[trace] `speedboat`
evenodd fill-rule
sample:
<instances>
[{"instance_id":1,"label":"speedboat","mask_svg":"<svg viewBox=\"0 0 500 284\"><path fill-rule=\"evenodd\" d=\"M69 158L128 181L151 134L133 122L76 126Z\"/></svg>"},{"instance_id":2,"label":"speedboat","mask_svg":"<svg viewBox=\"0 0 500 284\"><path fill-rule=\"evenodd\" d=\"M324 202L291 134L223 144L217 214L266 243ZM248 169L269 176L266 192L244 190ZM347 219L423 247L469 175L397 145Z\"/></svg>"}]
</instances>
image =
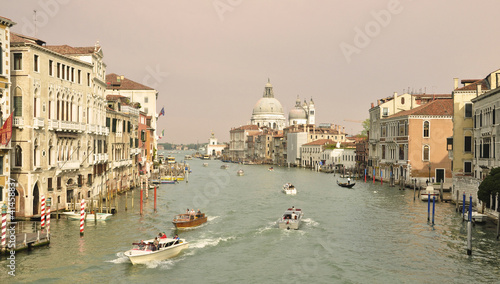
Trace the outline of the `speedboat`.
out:
<instances>
[{"instance_id":1,"label":"speedboat","mask_svg":"<svg viewBox=\"0 0 500 284\"><path fill-rule=\"evenodd\" d=\"M228 169L229 167L229 165L225 164L223 164L223 166L222 164L220 168L223 169Z\"/></svg>"},{"instance_id":2,"label":"speedboat","mask_svg":"<svg viewBox=\"0 0 500 284\"><path fill-rule=\"evenodd\" d=\"M207 216L205 216L205 213L198 212L194 214L184 213L186 214L179 214L175 216L172 222L176 227L177 228L186 228L198 226L202 224L207 222Z\"/></svg>"},{"instance_id":3,"label":"speedboat","mask_svg":"<svg viewBox=\"0 0 500 284\"><path fill-rule=\"evenodd\" d=\"M287 194L294 195L298 194L297 193L297 191L295 187L295 186L290 183L287 183L283 185L283 192Z\"/></svg>"},{"instance_id":4,"label":"speedboat","mask_svg":"<svg viewBox=\"0 0 500 284\"><path fill-rule=\"evenodd\" d=\"M239 176L243 176L244 175L244 171L241 169L237 171L237 175Z\"/></svg>"},{"instance_id":5,"label":"speedboat","mask_svg":"<svg viewBox=\"0 0 500 284\"><path fill-rule=\"evenodd\" d=\"M440 194L440 192L439 190L435 190L434 187L429 185L424 189L420 191L420 197L422 201L428 201L429 199L433 200L432 199L434 196L437 202Z\"/></svg>"},{"instance_id":6,"label":"speedboat","mask_svg":"<svg viewBox=\"0 0 500 284\"><path fill-rule=\"evenodd\" d=\"M143 264L147 263L151 261L159 261L168 259L177 256L183 249L187 249L189 245L184 239L162 238L158 239L159 244L156 247L154 244L154 238L146 241L142 241L138 243L133 243L133 248L125 252L124 255L128 257L133 264Z\"/></svg>"},{"instance_id":7,"label":"speedboat","mask_svg":"<svg viewBox=\"0 0 500 284\"><path fill-rule=\"evenodd\" d=\"M270 171L274 171L274 168L273 167L269 167L268 170Z\"/></svg>"},{"instance_id":8,"label":"speedboat","mask_svg":"<svg viewBox=\"0 0 500 284\"><path fill-rule=\"evenodd\" d=\"M295 229L295 230L299 229L300 223L303 216L303 213L301 209L296 208L292 207L287 209L283 215L278 221L278 225L280 229Z\"/></svg>"},{"instance_id":9,"label":"speedboat","mask_svg":"<svg viewBox=\"0 0 500 284\"><path fill-rule=\"evenodd\" d=\"M204 168L205 167L208 167L208 163L203 163Z\"/></svg>"}]
</instances>

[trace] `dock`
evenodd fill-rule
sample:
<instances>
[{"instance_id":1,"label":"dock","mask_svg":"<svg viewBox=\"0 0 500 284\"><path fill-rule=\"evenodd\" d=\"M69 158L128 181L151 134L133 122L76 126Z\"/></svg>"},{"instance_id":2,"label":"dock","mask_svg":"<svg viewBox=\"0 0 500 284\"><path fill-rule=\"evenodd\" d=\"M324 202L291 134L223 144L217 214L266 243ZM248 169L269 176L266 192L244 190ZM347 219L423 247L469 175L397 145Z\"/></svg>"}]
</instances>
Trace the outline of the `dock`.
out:
<instances>
[{"instance_id":1,"label":"dock","mask_svg":"<svg viewBox=\"0 0 500 284\"><path fill-rule=\"evenodd\" d=\"M19 222L10 222L7 224L7 228L13 226L15 227L14 234L11 234L7 229L7 240L5 246L0 247L0 255L7 254L11 254L11 251L16 251L31 250L36 247L48 245L50 244L50 236L46 229L42 230L40 228L40 222L21 221Z\"/></svg>"}]
</instances>

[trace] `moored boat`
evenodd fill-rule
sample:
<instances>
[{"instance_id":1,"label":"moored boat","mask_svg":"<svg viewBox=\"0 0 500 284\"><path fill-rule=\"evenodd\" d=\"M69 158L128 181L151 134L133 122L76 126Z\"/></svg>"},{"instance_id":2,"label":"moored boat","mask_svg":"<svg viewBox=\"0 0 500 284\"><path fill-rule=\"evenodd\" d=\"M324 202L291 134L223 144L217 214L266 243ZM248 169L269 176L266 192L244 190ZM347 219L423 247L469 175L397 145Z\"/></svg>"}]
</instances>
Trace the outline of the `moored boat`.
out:
<instances>
[{"instance_id":1,"label":"moored boat","mask_svg":"<svg viewBox=\"0 0 500 284\"><path fill-rule=\"evenodd\" d=\"M237 175L239 176L243 176L244 175L244 171L241 169L237 171Z\"/></svg>"},{"instance_id":2,"label":"moored boat","mask_svg":"<svg viewBox=\"0 0 500 284\"><path fill-rule=\"evenodd\" d=\"M472 211L471 215L473 223L481 223L486 221L487 217L487 216L488 215L479 213L476 211ZM463 220L468 221L469 219L468 209L463 216Z\"/></svg>"},{"instance_id":3,"label":"moored boat","mask_svg":"<svg viewBox=\"0 0 500 284\"><path fill-rule=\"evenodd\" d=\"M299 229L300 223L303 216L303 213L301 209L296 208L292 207L287 209L282 216L278 221L278 225L280 229Z\"/></svg>"},{"instance_id":4,"label":"moored boat","mask_svg":"<svg viewBox=\"0 0 500 284\"><path fill-rule=\"evenodd\" d=\"M110 217L113 215L108 213L103 213L87 214L85 211L84 216L85 220L90 221L92 221L96 220L97 217L97 221L104 221L110 219ZM65 214L69 220L80 220L81 218L81 213L75 212L63 212L64 216Z\"/></svg>"},{"instance_id":5,"label":"moored boat","mask_svg":"<svg viewBox=\"0 0 500 284\"><path fill-rule=\"evenodd\" d=\"M203 212L202 214L199 210L196 214L193 210L191 213L189 213L179 214L175 216L172 222L176 227L177 228L184 228L195 227L207 222L207 218Z\"/></svg>"},{"instance_id":6,"label":"moored boat","mask_svg":"<svg viewBox=\"0 0 500 284\"><path fill-rule=\"evenodd\" d=\"M433 196L435 199L438 202L440 193L439 190L435 190L433 186L430 185L425 188L427 189L422 189L420 192L420 197L422 201L428 201L429 197L432 201Z\"/></svg>"},{"instance_id":7,"label":"moored boat","mask_svg":"<svg viewBox=\"0 0 500 284\"><path fill-rule=\"evenodd\" d=\"M151 261L159 261L168 259L173 257L179 254L183 249L187 249L189 245L184 239L163 238L157 239L158 243L156 246L154 243L154 239L138 242L140 243L133 243L133 248L125 252L124 255L128 257L133 264L143 264L147 263Z\"/></svg>"},{"instance_id":8,"label":"moored boat","mask_svg":"<svg viewBox=\"0 0 500 284\"><path fill-rule=\"evenodd\" d=\"M297 194L297 190L294 185L290 183L287 183L283 185L283 192L287 194L293 195Z\"/></svg>"}]
</instances>

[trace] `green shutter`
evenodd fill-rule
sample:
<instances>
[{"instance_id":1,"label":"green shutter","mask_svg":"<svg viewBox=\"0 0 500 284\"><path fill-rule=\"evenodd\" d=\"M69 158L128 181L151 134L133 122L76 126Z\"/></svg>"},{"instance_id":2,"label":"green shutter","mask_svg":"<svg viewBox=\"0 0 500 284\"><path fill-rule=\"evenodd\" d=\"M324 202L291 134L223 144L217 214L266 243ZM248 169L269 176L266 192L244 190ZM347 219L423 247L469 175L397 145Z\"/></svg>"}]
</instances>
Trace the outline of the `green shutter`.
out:
<instances>
[{"instance_id":1,"label":"green shutter","mask_svg":"<svg viewBox=\"0 0 500 284\"><path fill-rule=\"evenodd\" d=\"M16 117L22 116L22 96L14 96L14 116L18 116Z\"/></svg>"}]
</instances>

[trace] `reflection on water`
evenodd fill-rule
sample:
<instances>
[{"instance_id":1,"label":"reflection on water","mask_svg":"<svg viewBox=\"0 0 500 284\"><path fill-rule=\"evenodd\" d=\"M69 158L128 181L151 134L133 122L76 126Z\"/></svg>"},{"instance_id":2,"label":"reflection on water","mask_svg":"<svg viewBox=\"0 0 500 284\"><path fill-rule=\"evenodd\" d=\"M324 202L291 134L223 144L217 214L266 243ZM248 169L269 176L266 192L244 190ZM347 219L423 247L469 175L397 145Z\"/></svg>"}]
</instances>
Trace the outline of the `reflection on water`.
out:
<instances>
[{"instance_id":1,"label":"reflection on water","mask_svg":"<svg viewBox=\"0 0 500 284\"><path fill-rule=\"evenodd\" d=\"M473 229L473 256L466 256L466 228L451 204L436 203L435 225L427 222L427 203L413 199L413 191L358 181L353 189L339 188L336 183L338 176L314 172L304 169L275 167L274 171L268 171L268 166L230 165L227 170L220 169L221 161L208 161L209 167L201 166L205 161L194 159L189 161L193 172L189 175L189 183L165 184L158 188L158 211L154 212L153 194L145 201L143 217L139 213L139 190L129 193L128 210L125 212L125 196L118 197L118 213L110 221L86 224L84 237L79 236L79 222L52 218L52 239L51 246L16 255L16 282L68 282L147 283L155 281L214 283L270 283L274 282L349 283L417 283L454 282L496 283L500 275L499 246L494 225L476 225ZM176 257L168 260L133 266L123 254L135 241L156 236L160 232L165 232L169 237L177 233L190 243L189 248ZM175 214L184 213L187 207L207 213L208 222L196 228L177 231L171 222ZM305 214L300 230L279 230L276 222L287 207L302 208ZM295 197L281 193L282 184L292 182L299 189ZM5 279L7 271L4 258L0 267L0 279ZM245 176L237 176L236 171L241 168L245 171ZM176 159L181 161L186 153L179 153ZM130 202L134 195L134 208Z\"/></svg>"}]
</instances>

